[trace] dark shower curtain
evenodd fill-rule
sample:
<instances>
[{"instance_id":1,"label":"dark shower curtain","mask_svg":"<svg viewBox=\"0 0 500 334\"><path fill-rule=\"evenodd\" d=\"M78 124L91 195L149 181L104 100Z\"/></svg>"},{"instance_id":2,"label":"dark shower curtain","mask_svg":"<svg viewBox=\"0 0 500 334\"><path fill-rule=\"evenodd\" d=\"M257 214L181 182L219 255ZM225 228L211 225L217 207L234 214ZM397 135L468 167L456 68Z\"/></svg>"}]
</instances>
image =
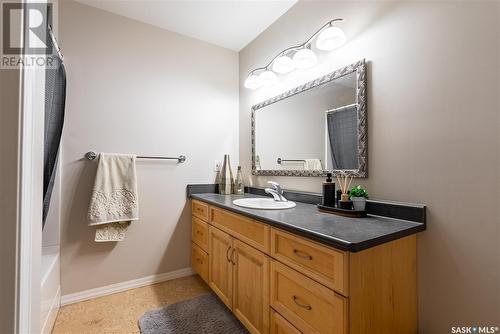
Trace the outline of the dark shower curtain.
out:
<instances>
[{"instance_id":1,"label":"dark shower curtain","mask_svg":"<svg viewBox=\"0 0 500 334\"><path fill-rule=\"evenodd\" d=\"M45 94L45 118L44 141L44 161L43 184L43 217L42 230L45 224L50 205L50 201L57 171L58 155L64 120L66 88L66 75L64 66L62 61L59 57L56 48L53 44L52 39L48 37L46 42L51 44L53 51L51 57L53 60L52 64L46 67Z\"/></svg>"},{"instance_id":2,"label":"dark shower curtain","mask_svg":"<svg viewBox=\"0 0 500 334\"><path fill-rule=\"evenodd\" d=\"M357 107L355 105L342 110L330 112L327 115L327 125L331 151L332 169L358 169L358 158L357 115Z\"/></svg>"}]
</instances>

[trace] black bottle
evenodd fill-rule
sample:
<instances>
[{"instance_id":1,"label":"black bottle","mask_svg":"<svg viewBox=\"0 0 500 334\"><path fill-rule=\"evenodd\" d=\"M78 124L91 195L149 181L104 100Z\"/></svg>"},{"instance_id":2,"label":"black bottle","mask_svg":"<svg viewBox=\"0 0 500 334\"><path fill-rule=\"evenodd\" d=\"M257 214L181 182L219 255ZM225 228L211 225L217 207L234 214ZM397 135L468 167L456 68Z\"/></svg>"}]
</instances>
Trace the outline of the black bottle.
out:
<instances>
[{"instance_id":1,"label":"black bottle","mask_svg":"<svg viewBox=\"0 0 500 334\"><path fill-rule=\"evenodd\" d=\"M321 203L325 206L334 207L335 205L335 183L332 182L332 173L327 173L327 177L326 182L324 182L322 187L323 189L323 203Z\"/></svg>"}]
</instances>

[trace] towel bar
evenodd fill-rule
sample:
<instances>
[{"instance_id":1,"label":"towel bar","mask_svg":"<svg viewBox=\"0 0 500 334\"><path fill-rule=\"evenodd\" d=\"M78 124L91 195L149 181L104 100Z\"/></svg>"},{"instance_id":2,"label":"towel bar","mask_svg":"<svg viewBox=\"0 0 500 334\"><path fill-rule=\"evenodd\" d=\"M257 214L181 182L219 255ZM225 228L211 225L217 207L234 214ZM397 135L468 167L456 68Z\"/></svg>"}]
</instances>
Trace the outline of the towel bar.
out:
<instances>
[{"instance_id":1,"label":"towel bar","mask_svg":"<svg viewBox=\"0 0 500 334\"><path fill-rule=\"evenodd\" d=\"M279 157L277 159L277 164L281 164L283 162L301 162L305 163L307 161L304 159L283 159ZM321 161L320 158L319 161Z\"/></svg>"},{"instance_id":2,"label":"towel bar","mask_svg":"<svg viewBox=\"0 0 500 334\"><path fill-rule=\"evenodd\" d=\"M182 155L181 155L177 157L155 156L137 156L137 158L144 159L154 159L173 160L177 160L179 164L180 163L184 163L186 160L186 156ZM96 159L98 154L94 151L90 151L85 154L86 159L91 161Z\"/></svg>"}]
</instances>

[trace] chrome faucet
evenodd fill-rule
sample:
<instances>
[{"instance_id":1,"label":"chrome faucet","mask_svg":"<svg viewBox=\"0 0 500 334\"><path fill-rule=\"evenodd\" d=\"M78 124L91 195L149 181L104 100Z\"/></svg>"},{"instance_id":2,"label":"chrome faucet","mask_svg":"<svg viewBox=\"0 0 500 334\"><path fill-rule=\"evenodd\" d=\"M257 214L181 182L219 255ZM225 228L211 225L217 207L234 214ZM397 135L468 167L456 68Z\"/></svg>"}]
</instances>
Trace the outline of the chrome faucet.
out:
<instances>
[{"instance_id":1,"label":"chrome faucet","mask_svg":"<svg viewBox=\"0 0 500 334\"><path fill-rule=\"evenodd\" d=\"M279 183L271 181L266 182L269 183L271 186L271 188L265 188L265 192L272 195L275 201L285 202L289 201L283 196L283 191L279 184Z\"/></svg>"}]
</instances>

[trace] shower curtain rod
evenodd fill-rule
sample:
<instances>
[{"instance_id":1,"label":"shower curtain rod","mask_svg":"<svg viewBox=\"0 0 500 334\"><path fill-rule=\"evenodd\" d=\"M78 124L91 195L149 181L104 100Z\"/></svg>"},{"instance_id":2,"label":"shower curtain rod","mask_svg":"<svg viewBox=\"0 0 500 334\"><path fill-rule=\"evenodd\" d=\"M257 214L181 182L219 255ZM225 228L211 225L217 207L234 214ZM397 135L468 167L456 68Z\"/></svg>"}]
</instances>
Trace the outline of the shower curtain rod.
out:
<instances>
[{"instance_id":1,"label":"shower curtain rod","mask_svg":"<svg viewBox=\"0 0 500 334\"><path fill-rule=\"evenodd\" d=\"M325 113L335 112L342 111L349 108L353 107L357 105L358 104L355 103L351 104L336 108L327 110L326 109Z\"/></svg>"},{"instance_id":2,"label":"shower curtain rod","mask_svg":"<svg viewBox=\"0 0 500 334\"><path fill-rule=\"evenodd\" d=\"M58 44L57 39L56 39L52 29L51 25L48 25L48 27L49 35L53 43L53 44L56 49L58 55L61 61L65 60L64 59L63 54L62 56L61 50Z\"/></svg>"}]
</instances>

